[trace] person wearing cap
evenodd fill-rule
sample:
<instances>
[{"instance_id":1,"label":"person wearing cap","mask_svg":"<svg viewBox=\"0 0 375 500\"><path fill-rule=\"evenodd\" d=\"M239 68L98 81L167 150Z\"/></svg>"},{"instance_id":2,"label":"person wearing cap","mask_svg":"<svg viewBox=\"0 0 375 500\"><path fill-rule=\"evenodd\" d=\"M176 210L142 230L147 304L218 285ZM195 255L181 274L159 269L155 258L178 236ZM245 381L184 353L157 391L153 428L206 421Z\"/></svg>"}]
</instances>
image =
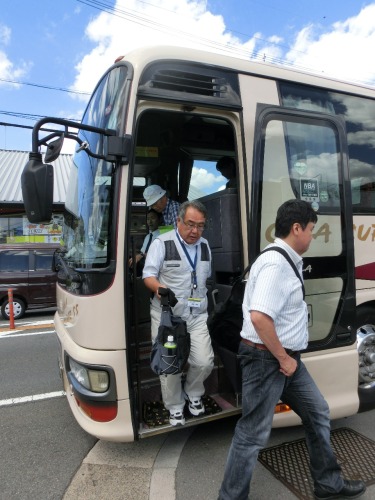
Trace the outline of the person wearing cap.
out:
<instances>
[{"instance_id":1,"label":"person wearing cap","mask_svg":"<svg viewBox=\"0 0 375 500\"><path fill-rule=\"evenodd\" d=\"M235 161L232 157L225 156L220 158L216 165L216 169L220 172L222 176L226 177L229 180L226 184L226 188L237 188L236 170L236 166Z\"/></svg>"},{"instance_id":2,"label":"person wearing cap","mask_svg":"<svg viewBox=\"0 0 375 500\"><path fill-rule=\"evenodd\" d=\"M162 214L165 226L173 225L176 230L177 225L177 221L179 209L180 204L176 201L169 199L166 194L166 191L158 185L150 185L144 190L143 195L146 202L147 206Z\"/></svg>"}]
</instances>

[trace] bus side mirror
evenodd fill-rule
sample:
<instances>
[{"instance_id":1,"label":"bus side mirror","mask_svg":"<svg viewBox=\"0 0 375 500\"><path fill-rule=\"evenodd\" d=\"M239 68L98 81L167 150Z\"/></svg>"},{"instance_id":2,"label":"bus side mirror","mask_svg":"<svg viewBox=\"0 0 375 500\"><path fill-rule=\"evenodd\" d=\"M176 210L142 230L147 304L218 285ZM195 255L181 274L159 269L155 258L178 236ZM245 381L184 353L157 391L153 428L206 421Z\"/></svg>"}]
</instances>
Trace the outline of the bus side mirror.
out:
<instances>
[{"instance_id":1,"label":"bus side mirror","mask_svg":"<svg viewBox=\"0 0 375 500\"><path fill-rule=\"evenodd\" d=\"M54 140L47 143L47 149L45 155L45 162L48 163L55 161L59 156L64 142L64 134L62 133L58 138Z\"/></svg>"},{"instance_id":2,"label":"bus side mirror","mask_svg":"<svg viewBox=\"0 0 375 500\"><path fill-rule=\"evenodd\" d=\"M30 153L28 162L24 168L21 177L21 184L23 199L28 220L32 223L49 223L52 217L53 195L53 187L54 181L53 166L48 164L43 164L41 153Z\"/></svg>"}]
</instances>

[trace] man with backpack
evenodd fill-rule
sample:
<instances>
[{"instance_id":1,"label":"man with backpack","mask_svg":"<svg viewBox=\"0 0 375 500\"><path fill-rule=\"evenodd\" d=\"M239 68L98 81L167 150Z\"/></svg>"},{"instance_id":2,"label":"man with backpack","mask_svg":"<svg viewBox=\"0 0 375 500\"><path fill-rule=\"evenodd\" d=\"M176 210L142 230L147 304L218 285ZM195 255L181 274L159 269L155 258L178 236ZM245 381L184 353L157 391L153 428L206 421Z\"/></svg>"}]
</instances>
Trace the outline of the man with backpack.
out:
<instances>
[{"instance_id":1,"label":"man with backpack","mask_svg":"<svg viewBox=\"0 0 375 500\"><path fill-rule=\"evenodd\" d=\"M288 259L278 251L263 252L252 266L245 290L243 305L244 319L239 350L242 369L242 393L243 409L242 416L238 422L229 452L223 481L219 495L219 500L244 500L248 498L252 475L260 449L265 448L271 429L275 406L281 400L295 411L301 419L305 429L307 446L310 458L310 468L314 483L314 494L316 499L355 498L362 495L366 488L362 481L350 481L342 478L341 469L330 445L330 430L329 407L301 360L300 351L306 349L308 342L308 316L302 280L302 256L309 248L317 216L309 203L295 199L286 202L279 207L276 218L274 246L283 252L287 252Z\"/></svg>"}]
</instances>

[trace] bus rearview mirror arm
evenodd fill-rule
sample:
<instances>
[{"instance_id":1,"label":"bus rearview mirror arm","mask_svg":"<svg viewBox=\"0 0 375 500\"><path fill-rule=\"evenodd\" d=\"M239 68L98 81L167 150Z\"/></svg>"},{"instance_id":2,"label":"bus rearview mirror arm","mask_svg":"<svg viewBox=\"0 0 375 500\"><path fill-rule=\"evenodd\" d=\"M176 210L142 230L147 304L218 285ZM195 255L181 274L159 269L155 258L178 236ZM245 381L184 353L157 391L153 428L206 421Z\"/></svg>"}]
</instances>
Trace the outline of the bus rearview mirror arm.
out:
<instances>
[{"instance_id":1,"label":"bus rearview mirror arm","mask_svg":"<svg viewBox=\"0 0 375 500\"><path fill-rule=\"evenodd\" d=\"M116 165L127 164L133 149L131 136L118 137L115 130L100 128L58 118L47 117L40 120L34 125L32 135L32 151L29 155L29 160L25 166L21 178L21 186L26 213L29 221L33 223L49 223L52 217L54 176L53 171L53 166L46 162L52 162L58 158L65 138L75 140L79 145L89 156L116 163ZM88 143L80 139L76 133L70 132L69 127L78 130L84 130L100 134L104 137L103 146L103 155L99 155L90 151ZM64 131L58 130L48 130L52 133L39 140L39 132L47 130L41 128L47 123L64 126ZM40 150L42 145L47 147L44 164Z\"/></svg>"}]
</instances>

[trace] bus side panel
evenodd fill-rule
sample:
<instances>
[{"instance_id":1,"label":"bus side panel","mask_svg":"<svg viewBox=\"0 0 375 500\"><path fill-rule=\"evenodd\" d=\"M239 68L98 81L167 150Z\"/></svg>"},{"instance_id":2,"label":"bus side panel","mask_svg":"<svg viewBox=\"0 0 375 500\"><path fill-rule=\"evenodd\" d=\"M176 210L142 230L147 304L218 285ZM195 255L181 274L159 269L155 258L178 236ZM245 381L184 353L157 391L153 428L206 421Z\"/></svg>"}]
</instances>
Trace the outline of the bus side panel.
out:
<instances>
[{"instance_id":1,"label":"bus side panel","mask_svg":"<svg viewBox=\"0 0 375 500\"><path fill-rule=\"evenodd\" d=\"M336 419L345 417L356 414L359 408L359 402L357 394L357 381L352 376L352 372L358 373L358 355L355 345L344 349L335 349L327 351L321 351L313 353L307 353L303 355L303 362L316 383L327 402L329 406L331 419ZM274 415L273 427L283 427L291 425L299 425L301 422L300 418L293 412L287 412Z\"/></svg>"},{"instance_id":2,"label":"bus side panel","mask_svg":"<svg viewBox=\"0 0 375 500\"><path fill-rule=\"evenodd\" d=\"M129 395L125 360L125 351L121 350L111 351L103 351L86 349L79 346L72 340L66 331L57 314L56 313L55 318L56 330L61 349L60 354L60 366L62 374L63 382L69 404L73 414L79 424L84 430L100 439L112 441L122 441L126 442L134 440L134 436L131 417ZM108 422L97 422L88 417L81 409L77 403L73 390L69 383L64 364L64 359L66 354L78 362L89 365L107 366L113 369L115 373L116 382L117 404L117 414L115 418Z\"/></svg>"}]
</instances>

